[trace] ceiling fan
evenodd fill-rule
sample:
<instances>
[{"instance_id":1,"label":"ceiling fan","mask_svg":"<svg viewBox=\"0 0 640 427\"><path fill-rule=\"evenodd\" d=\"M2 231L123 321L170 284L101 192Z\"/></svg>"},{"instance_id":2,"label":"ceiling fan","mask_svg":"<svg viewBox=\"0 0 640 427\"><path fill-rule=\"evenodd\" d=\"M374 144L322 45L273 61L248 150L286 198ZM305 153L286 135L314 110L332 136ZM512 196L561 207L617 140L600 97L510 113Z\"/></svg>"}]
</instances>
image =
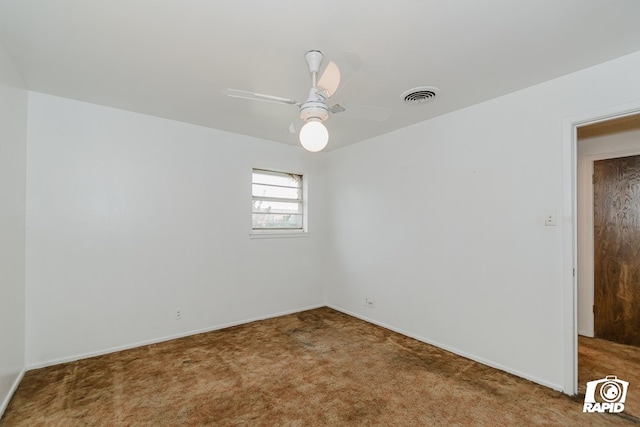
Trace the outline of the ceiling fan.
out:
<instances>
[{"instance_id":1,"label":"ceiling fan","mask_svg":"<svg viewBox=\"0 0 640 427\"><path fill-rule=\"evenodd\" d=\"M328 142L329 134L323 122L329 117L329 113L340 113L346 111L345 106L338 104L327 106L327 100L332 97L340 85L341 75L339 67L331 60L318 80L318 75L324 56L320 50L310 50L304 55L312 78L312 86L305 102L298 102L292 99L235 89L226 89L222 91L230 97L294 105L298 106L300 111L300 117L305 123L300 130L299 138L302 146L309 151L318 152L325 148ZM388 112L385 108L362 106L368 108L368 113L363 118L370 118L380 121L386 119ZM291 133L295 132L292 125L288 128ZM381 111L374 112L375 108Z\"/></svg>"}]
</instances>

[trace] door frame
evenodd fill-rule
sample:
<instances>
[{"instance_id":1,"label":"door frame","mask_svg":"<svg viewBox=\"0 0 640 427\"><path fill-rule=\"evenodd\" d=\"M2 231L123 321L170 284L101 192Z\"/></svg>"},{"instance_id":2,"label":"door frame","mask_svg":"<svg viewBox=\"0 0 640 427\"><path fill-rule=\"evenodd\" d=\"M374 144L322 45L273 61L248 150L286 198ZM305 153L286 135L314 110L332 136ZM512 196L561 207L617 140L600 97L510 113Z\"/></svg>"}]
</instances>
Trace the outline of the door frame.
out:
<instances>
[{"instance_id":1,"label":"door frame","mask_svg":"<svg viewBox=\"0 0 640 427\"><path fill-rule=\"evenodd\" d=\"M636 102L585 113L562 120L562 135L561 139L562 159L562 231L563 251L562 274L562 297L563 324L562 333L564 382L563 387L564 394L576 395L578 391L578 353L577 304L577 270L578 266L577 247L577 128L587 125L632 115L640 113L640 100Z\"/></svg>"}]
</instances>

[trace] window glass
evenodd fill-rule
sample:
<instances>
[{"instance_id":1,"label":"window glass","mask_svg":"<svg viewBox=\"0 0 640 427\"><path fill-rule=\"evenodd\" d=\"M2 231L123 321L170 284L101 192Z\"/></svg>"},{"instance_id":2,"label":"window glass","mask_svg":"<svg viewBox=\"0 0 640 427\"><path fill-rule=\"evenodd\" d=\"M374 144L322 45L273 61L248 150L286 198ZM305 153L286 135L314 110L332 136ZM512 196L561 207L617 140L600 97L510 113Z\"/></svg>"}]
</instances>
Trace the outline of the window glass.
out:
<instances>
[{"instance_id":1,"label":"window glass","mask_svg":"<svg viewBox=\"0 0 640 427\"><path fill-rule=\"evenodd\" d=\"M275 229L279 230L294 229L303 230L303 204L302 175L256 169L254 168L252 182L252 229L257 230L264 230Z\"/></svg>"}]
</instances>

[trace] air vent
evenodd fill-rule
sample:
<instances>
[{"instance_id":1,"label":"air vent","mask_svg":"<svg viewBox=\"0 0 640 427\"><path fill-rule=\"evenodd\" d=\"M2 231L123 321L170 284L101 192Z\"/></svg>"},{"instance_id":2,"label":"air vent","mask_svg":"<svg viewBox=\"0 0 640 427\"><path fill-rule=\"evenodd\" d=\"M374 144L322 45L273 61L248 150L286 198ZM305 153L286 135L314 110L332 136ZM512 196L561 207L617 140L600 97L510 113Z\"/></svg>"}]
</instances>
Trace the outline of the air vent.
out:
<instances>
[{"instance_id":1,"label":"air vent","mask_svg":"<svg viewBox=\"0 0 640 427\"><path fill-rule=\"evenodd\" d=\"M407 104L412 105L416 105L426 103L434 100L439 92L439 88L428 86L423 86L410 89L401 94L401 99Z\"/></svg>"}]
</instances>

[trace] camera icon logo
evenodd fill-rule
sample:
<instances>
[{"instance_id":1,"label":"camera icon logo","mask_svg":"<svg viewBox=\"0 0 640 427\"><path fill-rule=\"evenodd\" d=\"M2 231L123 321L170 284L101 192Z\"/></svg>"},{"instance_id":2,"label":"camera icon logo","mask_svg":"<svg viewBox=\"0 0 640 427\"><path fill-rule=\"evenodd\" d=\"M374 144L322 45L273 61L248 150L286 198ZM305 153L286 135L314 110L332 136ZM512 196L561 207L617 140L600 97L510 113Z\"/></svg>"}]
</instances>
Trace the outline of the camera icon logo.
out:
<instances>
[{"instance_id":1,"label":"camera icon logo","mask_svg":"<svg viewBox=\"0 0 640 427\"><path fill-rule=\"evenodd\" d=\"M583 408L583 412L588 413L592 413L597 412L602 413L606 412L613 413L618 413L623 412L629 383L619 379L615 376L606 376L605 378L587 382L586 385L587 386Z\"/></svg>"}]
</instances>

